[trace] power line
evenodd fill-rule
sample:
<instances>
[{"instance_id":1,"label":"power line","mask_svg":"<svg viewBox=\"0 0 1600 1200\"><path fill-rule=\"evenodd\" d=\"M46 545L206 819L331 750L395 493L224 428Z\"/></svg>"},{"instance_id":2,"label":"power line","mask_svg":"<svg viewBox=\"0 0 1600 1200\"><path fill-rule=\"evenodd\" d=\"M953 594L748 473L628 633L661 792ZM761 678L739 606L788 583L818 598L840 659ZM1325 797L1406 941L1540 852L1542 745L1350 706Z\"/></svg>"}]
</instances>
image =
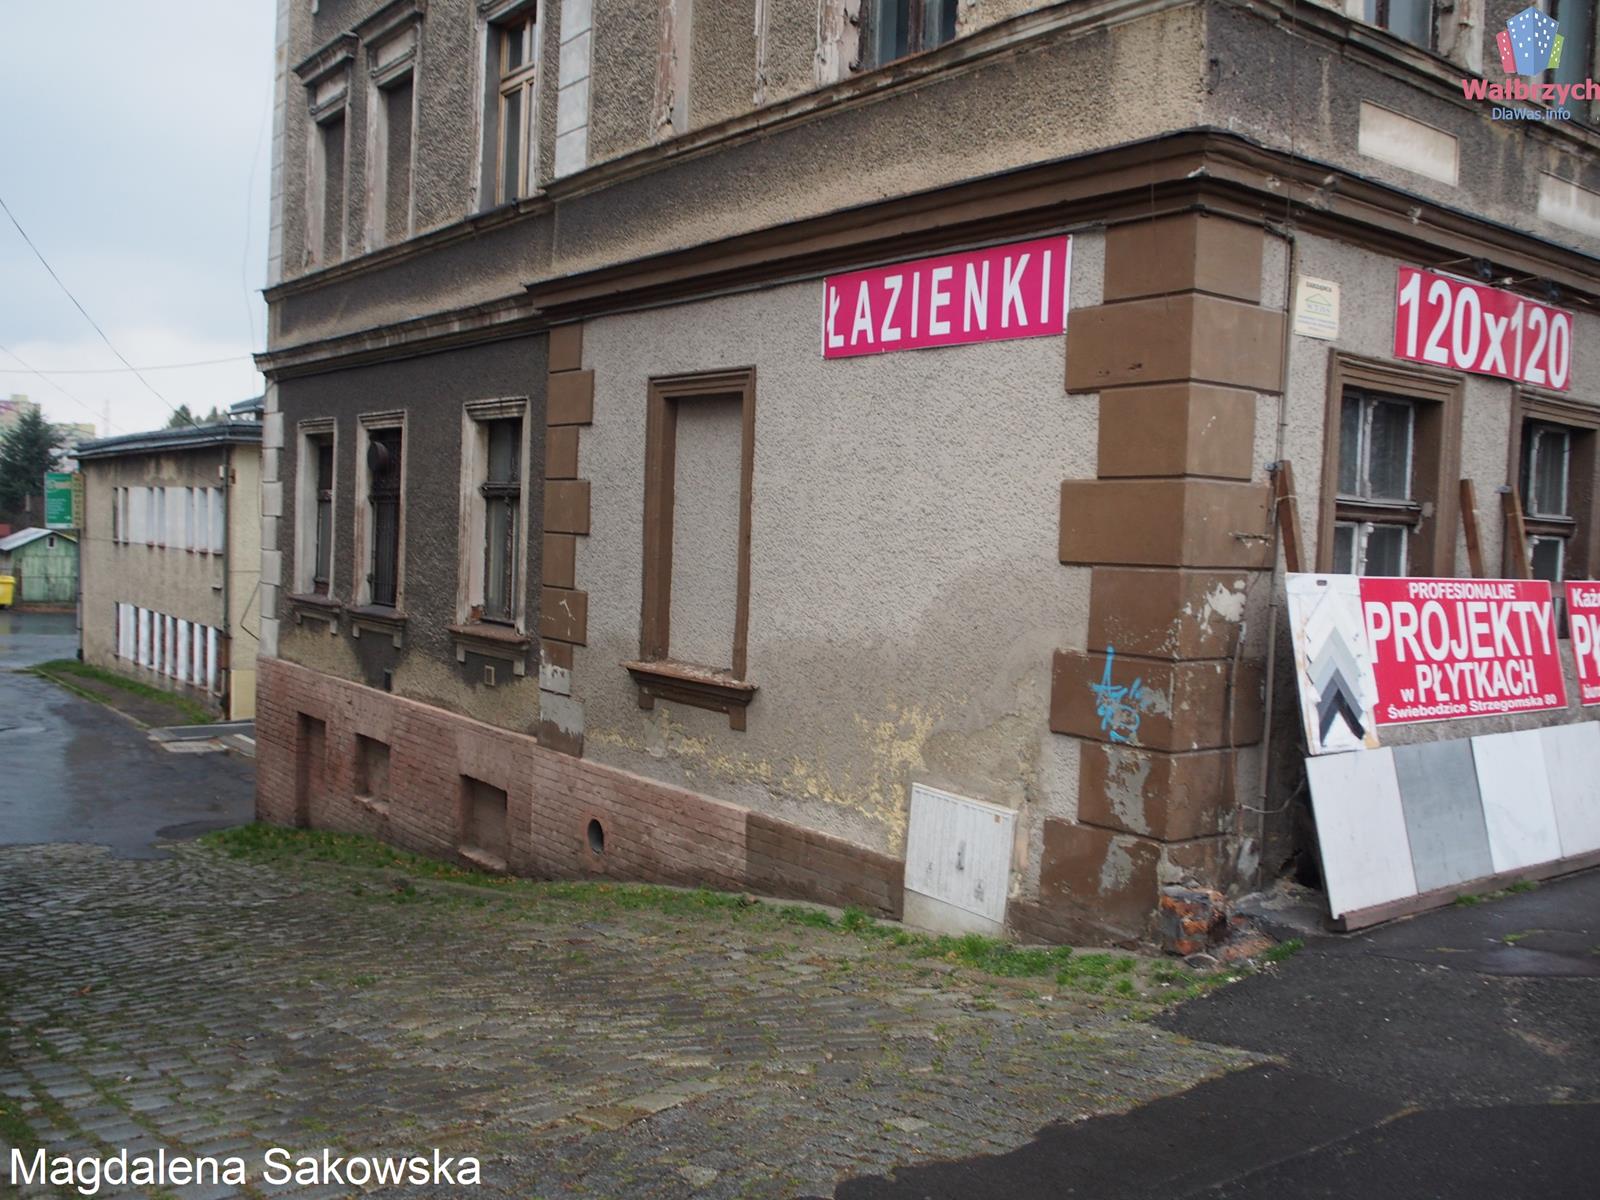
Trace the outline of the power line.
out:
<instances>
[{"instance_id":1,"label":"power line","mask_svg":"<svg viewBox=\"0 0 1600 1200\"><path fill-rule=\"evenodd\" d=\"M251 354L240 354L220 358L165 364L150 365L139 368L126 367L89 369L30 369L32 373L44 375L88 375L121 374L137 371L151 372L193 368L231 363L253 359ZM0 368L0 373L22 373L11 369Z\"/></svg>"},{"instance_id":2,"label":"power line","mask_svg":"<svg viewBox=\"0 0 1600 1200\"><path fill-rule=\"evenodd\" d=\"M107 434L124 432L111 424L108 417L103 416L90 405L56 383L44 373L34 368L18 355L0 343L0 351L22 365L25 370L34 375L72 401L104 422L107 427Z\"/></svg>"},{"instance_id":3,"label":"power line","mask_svg":"<svg viewBox=\"0 0 1600 1200\"><path fill-rule=\"evenodd\" d=\"M176 415L180 415L178 409L172 405L114 345L99 325L67 287L20 224L1 196L0 207L38 260L58 286L112 352L139 380L145 388ZM192 417L187 417L191 425L196 424Z\"/></svg>"}]
</instances>

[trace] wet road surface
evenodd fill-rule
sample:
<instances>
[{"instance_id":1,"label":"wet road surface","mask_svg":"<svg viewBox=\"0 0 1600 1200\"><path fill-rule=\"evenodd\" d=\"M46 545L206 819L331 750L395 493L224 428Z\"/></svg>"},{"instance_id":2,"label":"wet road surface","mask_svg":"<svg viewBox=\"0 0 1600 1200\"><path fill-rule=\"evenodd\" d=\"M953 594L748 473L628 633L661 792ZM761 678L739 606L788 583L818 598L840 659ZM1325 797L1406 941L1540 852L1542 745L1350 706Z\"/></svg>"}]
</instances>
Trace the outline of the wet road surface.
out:
<instances>
[{"instance_id":1,"label":"wet road surface","mask_svg":"<svg viewBox=\"0 0 1600 1200\"><path fill-rule=\"evenodd\" d=\"M1497 1200L1594 1195L1600 1172L1600 870L1476 905L1450 908L1356 936L1318 939L1280 967L1167 1013L1155 1023L1201 1042L1237 1047L1276 1059L1117 1116L1046 1127L1031 1143L1009 1154L939 1164L845 1182L836 1200L1031 1200L1039 1198L1359 1198L1363 1200Z\"/></svg>"},{"instance_id":2,"label":"wet road surface","mask_svg":"<svg viewBox=\"0 0 1600 1200\"><path fill-rule=\"evenodd\" d=\"M0 844L81 843L104 845L121 857L158 857L158 843L250 821L253 810L253 764L230 754L174 755L162 751L126 718L18 669L35 662L75 656L77 643L73 615L17 613L0 613Z\"/></svg>"}]
</instances>

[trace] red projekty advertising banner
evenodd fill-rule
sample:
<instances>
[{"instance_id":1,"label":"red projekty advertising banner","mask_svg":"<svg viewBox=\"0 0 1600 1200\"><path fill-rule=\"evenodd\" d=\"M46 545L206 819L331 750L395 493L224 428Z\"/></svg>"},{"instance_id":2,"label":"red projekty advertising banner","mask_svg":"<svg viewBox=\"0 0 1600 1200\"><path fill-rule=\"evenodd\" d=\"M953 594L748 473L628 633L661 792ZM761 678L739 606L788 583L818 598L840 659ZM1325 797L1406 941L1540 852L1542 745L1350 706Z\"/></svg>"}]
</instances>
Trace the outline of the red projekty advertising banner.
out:
<instances>
[{"instance_id":1,"label":"red projekty advertising banner","mask_svg":"<svg viewBox=\"0 0 1600 1200\"><path fill-rule=\"evenodd\" d=\"M1600 704L1600 582L1574 582L1566 583L1568 624L1576 666L1580 692L1580 703L1585 706Z\"/></svg>"},{"instance_id":2,"label":"red projekty advertising banner","mask_svg":"<svg viewBox=\"0 0 1600 1200\"><path fill-rule=\"evenodd\" d=\"M1504 291L1404 265L1398 271L1394 348L1396 357L1458 370L1490 375L1557 390L1569 389L1573 329L1571 313Z\"/></svg>"},{"instance_id":3,"label":"red projekty advertising banner","mask_svg":"<svg viewBox=\"0 0 1600 1200\"><path fill-rule=\"evenodd\" d=\"M1059 236L892 264L825 278L822 320L822 357L839 358L888 352L1062 334L1066 328L1071 245L1070 237Z\"/></svg>"},{"instance_id":4,"label":"red projekty advertising banner","mask_svg":"<svg viewBox=\"0 0 1600 1200\"><path fill-rule=\"evenodd\" d=\"M1565 708L1566 696L1557 642L1550 585L1546 581L1395 578L1362 577L1360 595L1377 692L1374 716L1378 725L1420 722Z\"/></svg>"}]
</instances>

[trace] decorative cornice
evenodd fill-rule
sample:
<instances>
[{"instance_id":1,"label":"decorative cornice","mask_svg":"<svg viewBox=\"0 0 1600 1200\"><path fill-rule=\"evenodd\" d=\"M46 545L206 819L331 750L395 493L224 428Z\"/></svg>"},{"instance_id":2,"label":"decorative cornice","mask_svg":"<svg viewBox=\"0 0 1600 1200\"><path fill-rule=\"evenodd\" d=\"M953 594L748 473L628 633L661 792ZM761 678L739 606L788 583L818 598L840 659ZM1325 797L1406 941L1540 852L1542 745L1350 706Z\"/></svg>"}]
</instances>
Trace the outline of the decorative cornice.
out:
<instances>
[{"instance_id":1,"label":"decorative cornice","mask_svg":"<svg viewBox=\"0 0 1600 1200\"><path fill-rule=\"evenodd\" d=\"M314 86L336 70L347 67L353 60L359 41L353 33L345 32L340 34L318 49L293 68L295 75L308 87Z\"/></svg>"},{"instance_id":2,"label":"decorative cornice","mask_svg":"<svg viewBox=\"0 0 1600 1200\"><path fill-rule=\"evenodd\" d=\"M381 41L407 25L419 22L427 11L427 0L391 0L391 2L355 25L351 33L363 43L370 44Z\"/></svg>"}]
</instances>

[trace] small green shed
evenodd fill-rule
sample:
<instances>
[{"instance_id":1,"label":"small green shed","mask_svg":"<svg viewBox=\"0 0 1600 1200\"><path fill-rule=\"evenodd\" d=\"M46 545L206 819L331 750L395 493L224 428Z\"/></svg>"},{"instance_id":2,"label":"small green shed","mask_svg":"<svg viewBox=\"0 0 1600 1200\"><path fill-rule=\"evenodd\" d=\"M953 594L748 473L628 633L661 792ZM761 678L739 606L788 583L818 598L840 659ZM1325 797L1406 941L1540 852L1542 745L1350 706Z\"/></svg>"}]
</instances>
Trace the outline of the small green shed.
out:
<instances>
[{"instance_id":1,"label":"small green shed","mask_svg":"<svg viewBox=\"0 0 1600 1200\"><path fill-rule=\"evenodd\" d=\"M0 575L12 575L16 581L15 603L20 606L26 604L71 606L76 603L78 590L79 551L76 536L67 532L34 527L22 530L0 539Z\"/></svg>"}]
</instances>

